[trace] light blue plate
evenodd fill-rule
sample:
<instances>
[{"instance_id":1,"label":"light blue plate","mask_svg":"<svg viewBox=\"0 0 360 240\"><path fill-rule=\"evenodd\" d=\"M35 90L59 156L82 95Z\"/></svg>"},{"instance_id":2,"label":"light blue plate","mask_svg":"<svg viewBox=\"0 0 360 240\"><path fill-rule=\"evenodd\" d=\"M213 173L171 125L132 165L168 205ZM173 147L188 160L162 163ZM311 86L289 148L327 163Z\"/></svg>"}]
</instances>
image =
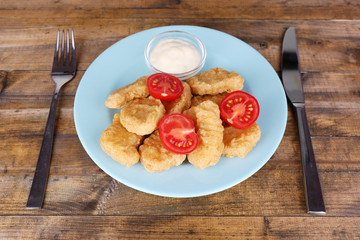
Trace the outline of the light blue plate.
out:
<instances>
[{"instance_id":1,"label":"light blue plate","mask_svg":"<svg viewBox=\"0 0 360 240\"><path fill-rule=\"evenodd\" d=\"M151 194L170 197L195 197L211 194L227 189L245 180L259 170L272 156L280 143L285 130L287 119L287 103L284 91L278 75L264 57L251 47L242 41L228 34L215 30L201 27L189 26L166 26L143 31L124 38L107 49L91 64L81 80L76 93L74 107L74 116L76 129L81 142L86 151L92 159L102 170L115 179L124 184L135 189ZM244 90L257 98L260 105L260 114L257 122L262 130L261 138L254 149L243 159L237 157L233 158L222 157L217 165L201 170L194 167L188 162L160 173L149 173L142 166L140 162L132 167L126 167L112 159L102 151L99 142L101 134L112 122L113 115L120 110L112 110L105 107L104 103L110 93L116 89L132 83L139 77L152 74L146 66L144 55L144 48L148 41L157 34L168 30L182 30L193 34L200 38L207 50L208 55L203 71L218 67L237 72L245 78Z\"/></svg>"}]
</instances>

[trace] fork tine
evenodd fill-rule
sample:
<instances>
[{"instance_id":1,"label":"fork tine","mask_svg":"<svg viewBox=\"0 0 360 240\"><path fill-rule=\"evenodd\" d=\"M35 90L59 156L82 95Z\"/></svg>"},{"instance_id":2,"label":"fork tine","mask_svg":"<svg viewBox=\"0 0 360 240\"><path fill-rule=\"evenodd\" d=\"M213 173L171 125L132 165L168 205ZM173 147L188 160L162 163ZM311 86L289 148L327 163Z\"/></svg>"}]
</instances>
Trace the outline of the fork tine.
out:
<instances>
[{"instance_id":1,"label":"fork tine","mask_svg":"<svg viewBox=\"0 0 360 240\"><path fill-rule=\"evenodd\" d=\"M57 66L58 65L58 61L59 45L60 30L58 29L56 41L55 50L54 54L53 67Z\"/></svg>"},{"instance_id":2,"label":"fork tine","mask_svg":"<svg viewBox=\"0 0 360 240\"><path fill-rule=\"evenodd\" d=\"M69 41L69 31L67 28L66 35L66 57L65 62L68 67L70 64L70 58L69 54L70 56Z\"/></svg>"},{"instance_id":3,"label":"fork tine","mask_svg":"<svg viewBox=\"0 0 360 240\"><path fill-rule=\"evenodd\" d=\"M64 33L64 29L62 32L61 50L60 61L60 65L62 66L64 65L65 49L65 44Z\"/></svg>"},{"instance_id":4,"label":"fork tine","mask_svg":"<svg viewBox=\"0 0 360 240\"><path fill-rule=\"evenodd\" d=\"M74 70L75 72L76 68L76 58L75 43L74 32L72 28L72 36L71 38L72 42L71 59L71 66Z\"/></svg>"}]
</instances>

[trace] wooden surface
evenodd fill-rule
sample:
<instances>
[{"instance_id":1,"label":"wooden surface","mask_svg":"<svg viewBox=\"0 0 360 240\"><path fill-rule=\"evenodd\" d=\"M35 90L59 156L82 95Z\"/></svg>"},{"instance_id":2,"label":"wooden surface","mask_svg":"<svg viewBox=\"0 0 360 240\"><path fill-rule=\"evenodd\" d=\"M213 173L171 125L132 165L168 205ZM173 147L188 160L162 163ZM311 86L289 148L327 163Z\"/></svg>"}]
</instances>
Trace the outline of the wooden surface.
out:
<instances>
[{"instance_id":1,"label":"wooden surface","mask_svg":"<svg viewBox=\"0 0 360 240\"><path fill-rule=\"evenodd\" d=\"M195 0L73 1L68 0L54 1L37 0L31 1L7 1L0 1L0 216L0 239L162 239L360 239L360 2L356 0L251 1L219 0L199 1ZM308 215L306 211L297 127L294 112L289 108L287 125L284 137L278 149L265 166L247 180L225 191L204 197L179 199L149 195L130 188L114 180L97 167L84 150L77 136L74 125L73 112L74 95L81 78L91 62L102 52L114 43L129 35L149 28L176 24L204 26L228 33L245 41L261 53L279 73L280 69L281 45L284 32L290 26L296 27L303 78L308 120L327 211L327 215L323 217ZM78 60L78 72L75 79L63 88L59 101L52 161L45 201L43 209L29 210L25 208L34 173L54 86L50 79L51 60L57 28L73 27L76 33Z\"/></svg>"}]
</instances>

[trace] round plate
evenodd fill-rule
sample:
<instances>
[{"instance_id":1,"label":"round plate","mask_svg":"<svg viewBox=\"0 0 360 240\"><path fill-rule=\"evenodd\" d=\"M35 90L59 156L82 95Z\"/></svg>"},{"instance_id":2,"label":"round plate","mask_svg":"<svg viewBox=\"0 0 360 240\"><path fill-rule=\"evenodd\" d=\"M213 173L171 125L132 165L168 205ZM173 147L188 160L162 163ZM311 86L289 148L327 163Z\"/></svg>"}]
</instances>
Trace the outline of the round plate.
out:
<instances>
[{"instance_id":1,"label":"round plate","mask_svg":"<svg viewBox=\"0 0 360 240\"><path fill-rule=\"evenodd\" d=\"M89 67L81 80L76 93L74 105L74 116L77 133L82 144L88 154L101 169L116 180L132 188L151 194L170 197L193 197L202 196L222 191L243 181L259 170L272 156L280 143L285 130L287 119L287 103L283 87L277 74L264 57L251 47L242 41L228 34L208 28L191 26L167 26L146 30L129 36L116 43L103 52ZM148 41L157 34L168 30L180 30L195 34L204 44L208 53L206 63L202 71L206 71L212 68L219 67L239 73L245 80L243 90L256 97L260 106L260 114L257 122L262 132L260 140L250 153L244 158L230 158L222 157L217 165L202 170L196 168L186 161L181 165L160 173L148 173L139 162L131 167L124 166L109 157L100 147L99 140L102 132L112 123L113 115L120 110L109 109L105 107L104 103L111 92L133 82L142 76L152 74L146 66L144 55L144 49Z\"/></svg>"}]
</instances>

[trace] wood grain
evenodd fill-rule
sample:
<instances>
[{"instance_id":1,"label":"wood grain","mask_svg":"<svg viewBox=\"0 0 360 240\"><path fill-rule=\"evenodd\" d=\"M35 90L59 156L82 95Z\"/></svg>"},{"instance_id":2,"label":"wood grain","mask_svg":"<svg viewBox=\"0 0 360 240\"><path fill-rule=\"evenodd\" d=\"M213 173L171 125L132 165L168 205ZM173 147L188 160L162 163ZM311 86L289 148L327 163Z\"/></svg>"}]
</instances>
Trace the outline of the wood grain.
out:
<instances>
[{"instance_id":1,"label":"wood grain","mask_svg":"<svg viewBox=\"0 0 360 240\"><path fill-rule=\"evenodd\" d=\"M354 0L347 1L337 0L324 0L321 4L310 0L298 1L285 1L280 0L268 1L244 1L224 0L220 2L215 0L207 0L205 6L202 1L182 0L150 0L142 1L138 0L132 1L99 2L95 0L87 1L86 4L80 4L69 0L58 2L51 2L40 0L35 0L32 4L22 1L7 1L2 4L2 8L0 14L3 18L19 17L28 18L40 17L45 18L49 17L58 18L62 18L65 13L68 19L76 18L81 15L84 18L142 18L146 16L153 19L166 17L175 18L211 18L222 18L259 19L359 19L360 14L358 1Z\"/></svg>"},{"instance_id":2,"label":"wood grain","mask_svg":"<svg viewBox=\"0 0 360 240\"><path fill-rule=\"evenodd\" d=\"M127 187L113 179L100 170L89 158L78 157L76 162L68 158L59 159L59 154L56 152L52 161L50 174L44 208L40 215L75 215L177 215L256 216L287 216L293 214L306 216L302 174L301 169L300 158L292 159L288 161L271 159L263 168L247 180L225 191L207 196L196 198L168 198L149 195ZM324 193L324 197L328 208L328 216L360 216L358 186L360 182L360 169L357 162L343 162L339 164L318 161L319 173ZM0 209L0 214L16 214L35 215L39 214L39 210L25 210L25 206L36 162L20 166L15 157L11 164L7 165L1 170L0 175L3 180L0 184L1 189L5 194L1 196ZM10 168L17 168L16 172ZM134 199L142 200L134 202Z\"/></svg>"},{"instance_id":3,"label":"wood grain","mask_svg":"<svg viewBox=\"0 0 360 240\"><path fill-rule=\"evenodd\" d=\"M81 239L85 238L90 239L127 239L140 238L146 235L146 239L173 239L176 235L176 239L295 239L303 238L312 239L356 239L360 237L358 229L359 219L350 217L326 218L326 223L323 218L298 217L294 218L286 217L221 217L201 216L197 217L165 216L156 216L152 217L140 216L71 216L67 217L59 216L46 216L28 217L29 225L22 227L20 231L17 226L23 223L20 216L10 216L8 217L2 217L0 221L0 237L18 238L22 236L31 236L35 239Z\"/></svg>"},{"instance_id":4,"label":"wood grain","mask_svg":"<svg viewBox=\"0 0 360 240\"><path fill-rule=\"evenodd\" d=\"M288 27L293 26L297 29L297 34L299 46L300 62L303 71L358 71L360 64L359 48L357 43L360 39L359 24L360 20L348 21L343 20L333 21L316 20L262 21L231 19L171 19L167 18L159 20L149 19L114 19L110 21L106 19L88 19L85 23L81 18L74 21L82 23L81 28L71 24L72 19L46 19L52 26L44 26L44 21L40 19L31 20L31 29L26 19L19 23L17 19L11 19L5 24L10 28L0 32L0 62L3 70L50 70L57 29L64 27L73 27L76 35L77 49L79 57L78 70L85 70L96 57L113 44L127 36L146 29L166 25L194 25L212 28L232 35L246 42L260 52L276 70L280 70L280 56L283 34ZM19 28L10 27L15 24Z\"/></svg>"},{"instance_id":5,"label":"wood grain","mask_svg":"<svg viewBox=\"0 0 360 240\"><path fill-rule=\"evenodd\" d=\"M327 72L325 73L313 72L303 74L306 107L310 130L312 136L343 136L360 137L360 128L353 124L360 121L360 115L356 113L356 109L360 109L360 101L359 94L360 90L359 73L349 73ZM47 118L54 86L47 71L12 71L7 74L7 85L2 92L0 100L0 115L2 119L0 123L0 133L8 135L42 135ZM76 133L73 117L73 105L75 93L80 80L84 72L79 70L75 79L66 85L62 90L59 101L57 126L56 133L67 135ZM294 116L294 112L289 107L288 118L288 124L285 135L297 135L297 130L296 120ZM116 89L109 89L110 92ZM26 126L24 129L19 126ZM35 80L38 84L33 84ZM26 122L21 120L26 118Z\"/></svg>"},{"instance_id":6,"label":"wood grain","mask_svg":"<svg viewBox=\"0 0 360 240\"><path fill-rule=\"evenodd\" d=\"M239 218L226 217L222 218L214 217L180 217L156 216L152 217L142 216L88 216L84 217L78 216L63 217L59 216L54 216L50 217L28 217L30 225L24 226L20 231L15 227L23 222L20 217L3 217L0 221L0 237L4 237L17 238L23 236L31 236L35 239L85 239L138 239L146 236L146 239L175 239L195 238L198 239L237 239L241 238L252 239L261 239L265 237L264 228L264 219L261 217Z\"/></svg>"},{"instance_id":7,"label":"wood grain","mask_svg":"<svg viewBox=\"0 0 360 240\"><path fill-rule=\"evenodd\" d=\"M6 86L7 82L7 72L3 71L0 71L0 93L2 93L2 92Z\"/></svg>"},{"instance_id":8,"label":"wood grain","mask_svg":"<svg viewBox=\"0 0 360 240\"><path fill-rule=\"evenodd\" d=\"M5 0L0 3L0 239L7 239L360 239L358 227L360 223L360 91L360 4L358 0L301 0L287 1L279 0L263 1L209 0L203 1L183 0L85 1ZM166 25L192 25L212 28L229 34L243 40L264 56L280 75L280 67L282 40L285 30L292 25L296 28L308 120L327 211L327 216L317 217L306 213L297 124L293 110L289 107L286 131L279 147L267 163L257 172L245 181L219 193L196 198L169 198L150 195L128 187L113 179L100 169L88 156L76 134L73 113L75 93L84 73L99 54L118 41L130 35L147 29ZM50 75L56 32L58 28L74 28L78 55L78 71L76 77L62 89L59 100L53 153L47 190L43 209L31 210L25 208L34 173L54 87Z\"/></svg>"},{"instance_id":9,"label":"wood grain","mask_svg":"<svg viewBox=\"0 0 360 240\"><path fill-rule=\"evenodd\" d=\"M269 226L268 230L270 239L299 239L299 237L303 239L360 239L360 233L358 229L358 225L360 222L359 218L348 218L344 217L334 218L326 218L326 223L323 218L309 218L303 217L289 218L273 218L271 217L266 219L269 221Z\"/></svg>"}]
</instances>

